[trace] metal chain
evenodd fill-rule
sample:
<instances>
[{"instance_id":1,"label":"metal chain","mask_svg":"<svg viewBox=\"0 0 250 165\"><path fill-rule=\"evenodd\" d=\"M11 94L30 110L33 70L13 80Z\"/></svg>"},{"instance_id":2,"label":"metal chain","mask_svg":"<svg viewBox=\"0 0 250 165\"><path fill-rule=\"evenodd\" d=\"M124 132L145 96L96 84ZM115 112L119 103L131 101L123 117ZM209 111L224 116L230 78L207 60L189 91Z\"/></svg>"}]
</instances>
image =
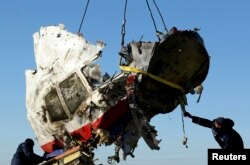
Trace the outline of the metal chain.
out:
<instances>
[{"instance_id":1,"label":"metal chain","mask_svg":"<svg viewBox=\"0 0 250 165\"><path fill-rule=\"evenodd\" d=\"M156 4L155 0L153 0L155 7L156 7L159 14L163 23L164 27L166 31L167 33L168 31L168 30L165 23L162 15L159 8L158 9L158 5Z\"/></svg>"},{"instance_id":2,"label":"metal chain","mask_svg":"<svg viewBox=\"0 0 250 165\"><path fill-rule=\"evenodd\" d=\"M125 0L125 5L123 19L122 28L121 32L122 38L121 46L123 47L124 45L124 40L126 32L125 25L126 27L126 16L127 4L127 0Z\"/></svg>"},{"instance_id":3,"label":"metal chain","mask_svg":"<svg viewBox=\"0 0 250 165\"><path fill-rule=\"evenodd\" d=\"M147 6L151 16L154 26L154 27L157 34L158 32L154 18L149 4L148 1L149 0L146 0ZM159 39L160 39L160 38L159 37Z\"/></svg>"}]
</instances>

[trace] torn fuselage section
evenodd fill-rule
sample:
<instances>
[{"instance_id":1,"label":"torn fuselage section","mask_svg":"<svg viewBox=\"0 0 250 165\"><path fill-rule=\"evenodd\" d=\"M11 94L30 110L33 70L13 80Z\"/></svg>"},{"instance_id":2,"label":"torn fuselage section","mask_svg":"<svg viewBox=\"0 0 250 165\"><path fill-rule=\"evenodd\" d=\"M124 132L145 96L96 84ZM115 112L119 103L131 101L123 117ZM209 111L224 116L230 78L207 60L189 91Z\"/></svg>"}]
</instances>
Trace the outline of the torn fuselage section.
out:
<instances>
[{"instance_id":1,"label":"torn fuselage section","mask_svg":"<svg viewBox=\"0 0 250 165\"><path fill-rule=\"evenodd\" d=\"M83 159L91 163L94 154L93 150L100 145L107 145L116 144L116 151L122 150L124 159L129 155L133 155L132 153L136 146L138 141L142 135L140 130L135 129L135 124L127 96L126 84L128 76L126 73L120 73L111 77L107 74L102 74L100 66L96 63L96 59L100 58L100 55L105 44L101 42L93 45L84 40L83 36L77 34L73 34L65 30L63 25L55 26L42 27L39 33L34 34L34 38L35 58L37 67L36 70L26 70L26 103L29 121L43 150L48 153L52 153L58 149L62 149L67 150L79 144L83 152L90 156Z\"/></svg>"},{"instance_id":2,"label":"torn fuselage section","mask_svg":"<svg viewBox=\"0 0 250 165\"><path fill-rule=\"evenodd\" d=\"M201 84L205 79L208 73L209 65L209 56L204 45L204 43L200 35L195 31L188 30L182 31L173 28L170 32L165 35L160 42L133 42L122 48L120 52L121 59L120 66L123 72L128 74L128 77L126 86L130 108L136 126L145 141L151 149L159 149L158 145L160 141L156 139L157 133L153 126L150 125L150 119L156 115L172 112L181 103L182 110L185 111L183 107L186 103L186 94L188 93Z\"/></svg>"},{"instance_id":3,"label":"torn fuselage section","mask_svg":"<svg viewBox=\"0 0 250 165\"><path fill-rule=\"evenodd\" d=\"M133 42L122 48L120 53L121 57L120 64L122 71L128 74L138 76L138 82L135 91L138 106L142 108L146 115L149 119L158 114L163 113L168 113L174 110L179 103L178 98L183 95L185 95L198 86L204 81L208 73L209 67L209 56L205 47L203 40L197 31L187 30L182 31L172 27L172 30L162 37L162 40L158 42Z\"/></svg>"},{"instance_id":4,"label":"torn fuselage section","mask_svg":"<svg viewBox=\"0 0 250 165\"><path fill-rule=\"evenodd\" d=\"M91 154L93 148L102 143L108 144L112 144L120 134L121 132L115 130L115 123L124 125L118 129L122 130L131 118L129 114L129 108L126 99L126 91L124 86L126 75L122 73L111 77L106 74L102 75L100 66L94 62L100 55L105 44L99 41L95 46L84 40L83 36L77 34L73 34L65 30L63 25L55 26L42 27L39 33L34 34L34 38L35 58L37 67L36 70L26 70L26 102L28 119L43 150L50 153L59 148L69 148L73 145L82 145L85 150ZM121 119L122 123L118 120Z\"/></svg>"},{"instance_id":5,"label":"torn fuselage section","mask_svg":"<svg viewBox=\"0 0 250 165\"><path fill-rule=\"evenodd\" d=\"M36 70L26 70L26 102L28 118L42 148L46 152L50 153L59 148L66 150L71 148L77 145L81 146L81 150L88 156L83 159L89 164L93 163L94 149L101 145L107 145L116 144L115 155L108 160L119 162L119 150L122 150L124 160L129 155L133 156L133 152L137 145L138 140L142 137L151 149L159 149L158 143L161 141L156 139L157 133L154 127L150 125L150 119L156 115L173 111L180 103L179 98L185 95L192 89L204 81L208 71L208 55L202 42L197 38L200 36L192 31L178 31L167 34L161 42L133 42L122 48L120 53L121 57L121 61L120 65L122 72L111 77L107 74L102 74L101 68L96 61L100 56L105 44L99 41L96 45L89 44L81 35L71 33L65 30L64 25L54 26L42 27L39 33L34 34L34 38L35 58L37 67Z\"/></svg>"}]
</instances>

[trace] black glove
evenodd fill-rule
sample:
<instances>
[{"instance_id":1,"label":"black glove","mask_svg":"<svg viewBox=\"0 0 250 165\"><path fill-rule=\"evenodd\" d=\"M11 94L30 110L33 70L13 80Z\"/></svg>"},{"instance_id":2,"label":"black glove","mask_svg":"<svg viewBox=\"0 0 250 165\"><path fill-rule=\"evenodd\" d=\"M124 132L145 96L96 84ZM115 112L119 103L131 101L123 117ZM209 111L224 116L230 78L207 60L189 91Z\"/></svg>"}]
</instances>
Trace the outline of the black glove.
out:
<instances>
[{"instance_id":1,"label":"black glove","mask_svg":"<svg viewBox=\"0 0 250 165\"><path fill-rule=\"evenodd\" d=\"M192 118L192 115L188 112L184 112L183 116L184 114L184 117L186 117Z\"/></svg>"}]
</instances>

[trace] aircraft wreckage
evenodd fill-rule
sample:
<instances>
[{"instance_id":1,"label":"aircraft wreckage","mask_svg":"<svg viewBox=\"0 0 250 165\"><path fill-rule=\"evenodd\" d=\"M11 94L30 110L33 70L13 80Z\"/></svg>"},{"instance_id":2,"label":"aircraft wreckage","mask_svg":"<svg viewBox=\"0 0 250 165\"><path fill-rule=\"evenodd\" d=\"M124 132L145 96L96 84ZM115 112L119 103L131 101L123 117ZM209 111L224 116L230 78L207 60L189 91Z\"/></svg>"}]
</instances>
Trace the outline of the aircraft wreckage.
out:
<instances>
[{"instance_id":1,"label":"aircraft wreckage","mask_svg":"<svg viewBox=\"0 0 250 165\"><path fill-rule=\"evenodd\" d=\"M33 36L34 42L35 61L37 66L36 70L26 70L26 102L28 119L42 148L46 153L51 154L60 149L65 156L73 150L78 152L78 156L74 159L73 163L89 165L95 164L94 159L94 150L101 145L115 145L115 155L108 158L119 162L119 152L122 151L124 160L128 155L133 156L133 152L140 138L143 138L149 147L153 150L159 150L159 140L156 139L157 131L149 122L154 116L172 112L179 104L185 112L186 99L186 95L193 92L196 87L202 84L208 74L209 66L209 57L202 38L197 31L191 30L180 30L173 28L157 42L132 42L123 47L119 54L121 59L119 65L121 72L111 76L107 74L103 74L100 65L95 62L101 55L106 43L98 42L94 45L85 40L83 35L69 33L61 23L59 26L53 26L41 27L40 32L36 32ZM43 164L50 164L46 162Z\"/></svg>"}]
</instances>

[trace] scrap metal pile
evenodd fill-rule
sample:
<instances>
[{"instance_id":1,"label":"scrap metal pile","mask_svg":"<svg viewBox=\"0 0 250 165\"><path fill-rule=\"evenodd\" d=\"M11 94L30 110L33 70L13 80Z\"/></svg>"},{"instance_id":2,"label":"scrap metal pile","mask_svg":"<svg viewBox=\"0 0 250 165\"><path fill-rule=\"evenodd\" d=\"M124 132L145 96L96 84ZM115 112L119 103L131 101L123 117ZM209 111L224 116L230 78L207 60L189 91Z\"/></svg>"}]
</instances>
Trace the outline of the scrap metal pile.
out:
<instances>
[{"instance_id":1,"label":"scrap metal pile","mask_svg":"<svg viewBox=\"0 0 250 165\"><path fill-rule=\"evenodd\" d=\"M102 42L98 42L94 45L86 41L82 35L72 33L67 31L63 25L42 27L39 32L33 35L34 39L35 59L37 68L33 70L26 70L26 102L28 118L42 149L47 153L52 153L60 149L66 151L78 146L82 154L73 163L90 164L94 164L94 150L101 145L115 145L115 155L108 158L110 164L112 161L119 162L120 158L119 154L121 149L125 160L128 155L133 156L133 152L140 138L143 138L150 148L159 150L159 140L156 139L157 131L149 122L154 116L172 112L179 104L185 112L186 94L191 92L204 81L208 73L209 67L209 57L201 37L197 31L189 30L182 31L175 28L162 37L160 41L154 42L132 42L123 47L120 52L121 59L119 65L121 72L111 76L107 73L103 74L100 65L95 62L101 56L102 50L106 44Z\"/></svg>"}]
</instances>

